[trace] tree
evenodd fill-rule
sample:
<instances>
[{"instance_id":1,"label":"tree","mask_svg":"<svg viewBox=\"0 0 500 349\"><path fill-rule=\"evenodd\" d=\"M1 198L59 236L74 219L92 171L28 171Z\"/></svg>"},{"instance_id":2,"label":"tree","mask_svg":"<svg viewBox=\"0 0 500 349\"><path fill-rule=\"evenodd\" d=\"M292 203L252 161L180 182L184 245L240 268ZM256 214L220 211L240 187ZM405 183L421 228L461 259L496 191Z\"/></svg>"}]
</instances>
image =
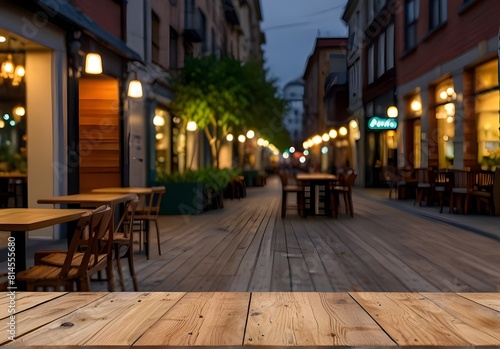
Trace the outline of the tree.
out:
<instances>
[{"instance_id":1,"label":"tree","mask_svg":"<svg viewBox=\"0 0 500 349\"><path fill-rule=\"evenodd\" d=\"M283 142L290 139L282 123L282 118L286 105L284 100L278 97L275 82L266 78L266 73L261 64L257 62L243 63L228 57L218 59L213 56L206 56L201 58L188 58L178 77L174 81L174 88L175 96L172 104L176 115L186 122L195 121L200 129L204 131L210 145L212 161L212 166L218 169L221 140L231 133L240 129L251 128L256 130L265 129L270 142Z\"/></svg>"}]
</instances>

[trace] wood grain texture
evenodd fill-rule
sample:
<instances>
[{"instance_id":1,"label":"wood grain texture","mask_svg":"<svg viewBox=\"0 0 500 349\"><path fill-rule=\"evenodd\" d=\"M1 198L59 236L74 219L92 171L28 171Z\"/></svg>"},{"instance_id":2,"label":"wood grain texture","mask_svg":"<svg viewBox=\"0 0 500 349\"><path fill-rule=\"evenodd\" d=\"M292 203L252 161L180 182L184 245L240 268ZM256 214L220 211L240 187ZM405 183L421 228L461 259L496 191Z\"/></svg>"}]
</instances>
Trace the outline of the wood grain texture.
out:
<instances>
[{"instance_id":1,"label":"wood grain texture","mask_svg":"<svg viewBox=\"0 0 500 349\"><path fill-rule=\"evenodd\" d=\"M251 346L302 346L306 347L323 346L395 346L395 344L384 332L352 299L347 293L311 293L296 292L292 293L253 293L249 313L244 345Z\"/></svg>"},{"instance_id":2,"label":"wood grain texture","mask_svg":"<svg viewBox=\"0 0 500 349\"><path fill-rule=\"evenodd\" d=\"M59 318L43 327L16 340L12 345L28 347L35 346L59 347L88 346L102 347L107 346L120 346L129 347L174 304L182 297L185 293L109 293L100 299L65 316Z\"/></svg>"},{"instance_id":3,"label":"wood grain texture","mask_svg":"<svg viewBox=\"0 0 500 349\"><path fill-rule=\"evenodd\" d=\"M477 303L495 310L499 312L500 312L500 294L484 293L457 293L461 296Z\"/></svg>"},{"instance_id":4,"label":"wood grain texture","mask_svg":"<svg viewBox=\"0 0 500 349\"><path fill-rule=\"evenodd\" d=\"M68 315L76 310L93 302L105 296L105 293L68 293L62 296L61 293L54 292L54 297L49 299L46 297L37 297L37 293L28 293L26 297L22 297L22 299L27 298L31 299L30 308L21 312L18 311L16 315L16 341L8 343L11 345L18 345L23 342L20 337L49 323L55 320ZM6 320L1 322L0 333L7 333L8 325ZM6 337L1 337L0 343L4 343ZM20 295L24 296L24 293Z\"/></svg>"},{"instance_id":5,"label":"wood grain texture","mask_svg":"<svg viewBox=\"0 0 500 349\"><path fill-rule=\"evenodd\" d=\"M188 293L136 342L134 346L142 347L157 346L241 346L244 335L246 318L250 297L250 293L219 293Z\"/></svg>"},{"instance_id":6,"label":"wood grain texture","mask_svg":"<svg viewBox=\"0 0 500 349\"><path fill-rule=\"evenodd\" d=\"M8 292L0 292L0 319L8 318L12 314L8 311L11 300L13 300L15 304L15 310L17 314L39 304L61 296L65 294L65 292L30 292L14 293L13 299Z\"/></svg>"},{"instance_id":7,"label":"wood grain texture","mask_svg":"<svg viewBox=\"0 0 500 349\"><path fill-rule=\"evenodd\" d=\"M480 333L440 307L424 296L417 293L349 293L387 333L399 346L435 346L439 345L458 346L471 346L473 341L480 341Z\"/></svg>"}]
</instances>

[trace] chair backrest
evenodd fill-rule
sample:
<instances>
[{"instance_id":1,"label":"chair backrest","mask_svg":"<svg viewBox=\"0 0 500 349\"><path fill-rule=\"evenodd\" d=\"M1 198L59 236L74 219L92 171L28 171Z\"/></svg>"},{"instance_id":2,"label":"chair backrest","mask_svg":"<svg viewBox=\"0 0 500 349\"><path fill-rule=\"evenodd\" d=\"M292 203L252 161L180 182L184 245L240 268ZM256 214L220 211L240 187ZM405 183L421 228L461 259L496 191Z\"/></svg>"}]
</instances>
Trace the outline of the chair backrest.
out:
<instances>
[{"instance_id":1,"label":"chair backrest","mask_svg":"<svg viewBox=\"0 0 500 349\"><path fill-rule=\"evenodd\" d=\"M489 187L491 189L493 188L494 180L494 172L493 172L479 171L481 172L476 172L474 176L474 186L478 189L484 189Z\"/></svg>"},{"instance_id":2,"label":"chair backrest","mask_svg":"<svg viewBox=\"0 0 500 349\"><path fill-rule=\"evenodd\" d=\"M353 171L349 173L347 178L345 180L344 186L349 188L349 190L352 190L352 186L353 186L357 177L357 172Z\"/></svg>"},{"instance_id":3,"label":"chair backrest","mask_svg":"<svg viewBox=\"0 0 500 349\"><path fill-rule=\"evenodd\" d=\"M473 179L472 174L470 170L460 169L457 169L453 170L453 188L464 188L471 189L473 186Z\"/></svg>"},{"instance_id":4,"label":"chair backrest","mask_svg":"<svg viewBox=\"0 0 500 349\"><path fill-rule=\"evenodd\" d=\"M135 213L139 203L139 199L136 195L136 197L128 201L124 204L124 208L123 213L117 226L115 230L115 233L119 232L124 234L125 238L130 237L131 241L133 238L133 226Z\"/></svg>"},{"instance_id":5,"label":"chair backrest","mask_svg":"<svg viewBox=\"0 0 500 349\"><path fill-rule=\"evenodd\" d=\"M93 213L89 212L82 215L82 216L78 221L65 258L59 277L63 279L67 277L70 270L75 252L84 251L84 255L82 259L86 262L85 266L82 262L78 268L77 276L82 276L86 274L89 258L90 260L91 249L89 247L92 243L91 225Z\"/></svg>"},{"instance_id":6,"label":"chair backrest","mask_svg":"<svg viewBox=\"0 0 500 349\"><path fill-rule=\"evenodd\" d=\"M110 206L101 206L93 211L89 233L89 244L90 248L89 261L87 262L82 260L82 264L86 264L91 269L101 262L102 258L99 257L104 254L109 255L111 254L112 240L111 238L105 238L108 233L109 235L109 224L112 216L112 212Z\"/></svg>"},{"instance_id":7,"label":"chair backrest","mask_svg":"<svg viewBox=\"0 0 500 349\"><path fill-rule=\"evenodd\" d=\"M166 193L166 187L164 186L154 186L156 187L152 187L152 194L150 198L150 214L153 215L158 215L161 207L161 203L163 195Z\"/></svg>"},{"instance_id":8,"label":"chair backrest","mask_svg":"<svg viewBox=\"0 0 500 349\"><path fill-rule=\"evenodd\" d=\"M415 169L417 173L417 179L419 184L431 184L433 180L432 177L432 168L418 168L416 169Z\"/></svg>"}]
</instances>

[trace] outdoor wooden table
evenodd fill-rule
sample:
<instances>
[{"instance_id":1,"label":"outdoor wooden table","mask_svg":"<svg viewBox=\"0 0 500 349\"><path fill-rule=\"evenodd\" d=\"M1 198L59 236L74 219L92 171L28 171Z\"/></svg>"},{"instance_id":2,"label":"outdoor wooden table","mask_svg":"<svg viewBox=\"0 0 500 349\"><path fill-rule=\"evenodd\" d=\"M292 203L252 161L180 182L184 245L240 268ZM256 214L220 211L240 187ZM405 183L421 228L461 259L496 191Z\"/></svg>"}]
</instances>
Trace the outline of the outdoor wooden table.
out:
<instances>
[{"instance_id":1,"label":"outdoor wooden table","mask_svg":"<svg viewBox=\"0 0 500 349\"><path fill-rule=\"evenodd\" d=\"M109 239L112 239L114 230L116 206L121 203L134 199L138 195L132 194L108 193L83 193L79 194L75 194L63 196L59 196L43 199L36 201L40 204L67 204L65 205L73 204L78 205L81 207L91 207L95 208L105 204L111 207L111 218L109 224L108 231L110 232ZM109 288L110 291L114 291L114 282L108 282ZM68 235L68 242L72 238ZM109 276L112 281L112 275L109 275Z\"/></svg>"},{"instance_id":2,"label":"outdoor wooden table","mask_svg":"<svg viewBox=\"0 0 500 349\"><path fill-rule=\"evenodd\" d=\"M500 346L500 293L321 293L281 292L258 293L236 292L193 293L173 292L99 293L39 293L22 292L17 294L14 325L9 324L9 297L5 294L0 300L1 344L18 347L87 347L98 348L121 347L125 348L206 347L352 347L447 347Z\"/></svg>"},{"instance_id":3,"label":"outdoor wooden table","mask_svg":"<svg viewBox=\"0 0 500 349\"><path fill-rule=\"evenodd\" d=\"M311 207L310 211L314 214L319 214L319 186L325 186L325 215L327 211L331 212L329 205L330 183L337 181L337 176L332 174L322 173L303 173L295 175L299 186L310 186L311 203Z\"/></svg>"},{"instance_id":4,"label":"outdoor wooden table","mask_svg":"<svg viewBox=\"0 0 500 349\"><path fill-rule=\"evenodd\" d=\"M0 209L0 231L11 231L11 237L15 237L15 271L18 272L26 269L26 232L51 226L79 219L88 210L80 209L63 209L41 208L9 208L5 209Z\"/></svg>"}]
</instances>

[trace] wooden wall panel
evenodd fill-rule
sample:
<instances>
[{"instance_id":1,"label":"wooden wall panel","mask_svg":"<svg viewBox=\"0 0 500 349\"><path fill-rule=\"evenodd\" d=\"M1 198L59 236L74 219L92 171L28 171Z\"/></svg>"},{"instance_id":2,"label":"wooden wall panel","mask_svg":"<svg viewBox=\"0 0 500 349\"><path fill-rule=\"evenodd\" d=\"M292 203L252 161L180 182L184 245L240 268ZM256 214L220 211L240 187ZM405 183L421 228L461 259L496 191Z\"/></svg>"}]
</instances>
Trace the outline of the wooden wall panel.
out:
<instances>
[{"instance_id":1,"label":"wooden wall panel","mask_svg":"<svg viewBox=\"0 0 500 349\"><path fill-rule=\"evenodd\" d=\"M120 144L119 121L119 91L118 80L111 78L80 78L79 116L80 136L80 192L87 192L95 188L121 185L120 166Z\"/></svg>"}]
</instances>

